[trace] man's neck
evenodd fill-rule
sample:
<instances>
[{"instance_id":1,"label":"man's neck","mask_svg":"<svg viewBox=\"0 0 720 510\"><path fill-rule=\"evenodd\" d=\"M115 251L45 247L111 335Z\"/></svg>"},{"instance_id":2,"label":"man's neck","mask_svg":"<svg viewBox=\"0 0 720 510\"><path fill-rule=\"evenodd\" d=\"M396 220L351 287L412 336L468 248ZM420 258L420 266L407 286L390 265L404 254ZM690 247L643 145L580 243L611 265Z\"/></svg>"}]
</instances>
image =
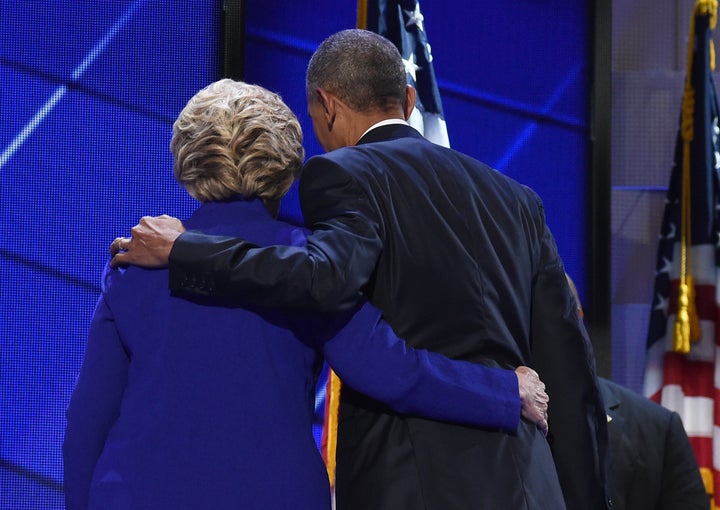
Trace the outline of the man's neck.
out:
<instances>
[{"instance_id":1,"label":"man's neck","mask_svg":"<svg viewBox=\"0 0 720 510\"><path fill-rule=\"evenodd\" d=\"M409 125L407 121L397 118L387 118L372 125L367 129L365 131L360 137L358 141L363 138L366 134L376 128L387 125L399 124L404 125Z\"/></svg>"},{"instance_id":2,"label":"man's neck","mask_svg":"<svg viewBox=\"0 0 720 510\"><path fill-rule=\"evenodd\" d=\"M400 123L406 123L401 111L394 112L374 111L369 113L364 113L354 112L354 117L352 123L353 127L351 135L347 141L356 144L364 134L381 124Z\"/></svg>"}]
</instances>

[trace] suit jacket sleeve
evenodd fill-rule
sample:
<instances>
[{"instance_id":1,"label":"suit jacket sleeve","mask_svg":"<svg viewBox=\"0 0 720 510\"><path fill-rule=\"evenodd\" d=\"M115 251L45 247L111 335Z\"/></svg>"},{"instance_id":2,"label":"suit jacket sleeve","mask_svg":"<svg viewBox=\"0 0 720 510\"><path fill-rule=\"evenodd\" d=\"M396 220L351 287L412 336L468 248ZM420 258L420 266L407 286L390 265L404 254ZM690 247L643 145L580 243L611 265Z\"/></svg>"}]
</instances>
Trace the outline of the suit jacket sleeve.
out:
<instances>
[{"instance_id":1,"label":"suit jacket sleeve","mask_svg":"<svg viewBox=\"0 0 720 510\"><path fill-rule=\"evenodd\" d=\"M577 307L567 285L564 268L552 236L541 213L540 260L532 290L531 333L533 366L545 383L550 400L549 409L550 442L563 492L568 508L581 508L606 509L608 502L605 478L607 435L606 414L597 383L592 347L577 312Z\"/></svg>"},{"instance_id":2,"label":"suit jacket sleeve","mask_svg":"<svg viewBox=\"0 0 720 510\"><path fill-rule=\"evenodd\" d=\"M513 371L490 367L463 361L451 360L437 353L408 347L381 318L380 311L367 302L339 331L333 332L330 339L324 343L323 350L327 361L345 384L362 393L389 406L396 412L437 420L502 429L512 433L516 432L520 418L520 402L517 378Z\"/></svg>"},{"instance_id":3,"label":"suit jacket sleeve","mask_svg":"<svg viewBox=\"0 0 720 510\"><path fill-rule=\"evenodd\" d=\"M110 428L119 416L122 397L127 382L128 358L121 344L115 325L113 315L102 296L97 305L90 327L86 350L77 383L72 395L67 412L67 424L63 445L64 477L64 489L67 510L74 510L87 508L89 492L94 469L102 451Z\"/></svg>"},{"instance_id":4,"label":"suit jacket sleeve","mask_svg":"<svg viewBox=\"0 0 720 510\"><path fill-rule=\"evenodd\" d=\"M186 232L177 239L170 255L170 286L173 291L230 296L252 304L279 306L318 311L347 309L359 301L361 288L368 283L382 248L378 222L367 197L349 174L337 166L318 158L306 165L300 188L303 211L306 221L313 231L308 237L306 247L288 246L259 247L240 239L205 235L195 232Z\"/></svg>"},{"instance_id":5,"label":"suit jacket sleeve","mask_svg":"<svg viewBox=\"0 0 720 510\"><path fill-rule=\"evenodd\" d=\"M705 510L709 508L709 498L706 492L692 448L679 415L674 412L670 416L665 443L665 457L662 461L662 479L660 484L659 509L668 510L681 508L691 510Z\"/></svg>"}]
</instances>

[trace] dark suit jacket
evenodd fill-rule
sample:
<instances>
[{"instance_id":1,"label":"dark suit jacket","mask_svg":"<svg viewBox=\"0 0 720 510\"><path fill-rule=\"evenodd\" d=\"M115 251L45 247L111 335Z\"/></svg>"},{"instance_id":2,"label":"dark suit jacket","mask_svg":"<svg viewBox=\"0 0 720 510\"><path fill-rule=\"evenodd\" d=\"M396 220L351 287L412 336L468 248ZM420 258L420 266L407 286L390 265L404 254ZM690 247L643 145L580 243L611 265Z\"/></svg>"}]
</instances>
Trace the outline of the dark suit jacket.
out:
<instances>
[{"instance_id":1,"label":"dark suit jacket","mask_svg":"<svg viewBox=\"0 0 720 510\"><path fill-rule=\"evenodd\" d=\"M610 470L610 485L614 510L709 510L709 502L694 454L679 415L615 383L601 378L599 382L610 420L608 425Z\"/></svg>"},{"instance_id":2,"label":"dark suit jacket","mask_svg":"<svg viewBox=\"0 0 720 510\"><path fill-rule=\"evenodd\" d=\"M213 242L189 232L180 237L171 254L170 276L173 289L232 294L259 303L273 303L313 309L334 309L350 306L364 290L398 334L412 345L440 352L450 357L509 368L524 364L537 368L551 395L551 440L557 466L556 475L546 439L532 426L523 422L515 435L399 416L346 388L343 397L338 445L337 494L339 508L376 509L563 508L558 475L569 509L605 508L604 472L605 414L597 388L591 347L579 320L553 237L546 226L542 205L535 193L472 158L430 143L408 125L391 125L372 129L355 147L346 147L308 160L299 185L304 217L313 230L306 249L287 247L257 248L237 240L217 238Z\"/></svg>"}]
</instances>

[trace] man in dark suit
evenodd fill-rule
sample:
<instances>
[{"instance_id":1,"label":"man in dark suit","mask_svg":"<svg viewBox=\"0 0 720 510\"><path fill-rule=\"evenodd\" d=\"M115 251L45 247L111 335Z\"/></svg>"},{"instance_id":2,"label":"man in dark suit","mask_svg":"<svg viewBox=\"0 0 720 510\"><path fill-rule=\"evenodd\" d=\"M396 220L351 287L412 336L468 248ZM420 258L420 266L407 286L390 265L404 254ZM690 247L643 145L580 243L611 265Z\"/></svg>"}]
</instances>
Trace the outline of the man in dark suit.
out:
<instances>
[{"instance_id":1,"label":"man in dark suit","mask_svg":"<svg viewBox=\"0 0 720 510\"><path fill-rule=\"evenodd\" d=\"M705 490L696 459L679 415L632 391L606 379L600 378L599 383L607 409L608 420L610 485L614 510L708 510L710 506L709 498Z\"/></svg>"},{"instance_id":2,"label":"man in dark suit","mask_svg":"<svg viewBox=\"0 0 720 510\"><path fill-rule=\"evenodd\" d=\"M549 443L531 422L521 422L516 433L466 427L399 415L345 387L341 404L337 467L337 508L362 510L503 508L522 509L606 509L604 478L606 420L595 376L591 345L577 317L555 242L546 224L542 204L535 193L468 156L430 143L405 122L414 106L415 90L406 86L404 66L396 47L375 33L347 29L323 41L309 63L306 83L309 109L317 138L328 153L307 160L299 186L305 222L313 229L306 248L281 246L258 248L241 240L187 232L171 217L145 218L132 230L133 240L118 238L112 250L129 249L116 255L113 264L166 265L169 253L171 287L174 291L231 295L253 303L317 310L336 310L352 306L362 291L379 307L396 332L413 346L430 349L451 357L506 368L532 364L547 385L552 423Z\"/></svg>"},{"instance_id":3,"label":"man in dark suit","mask_svg":"<svg viewBox=\"0 0 720 510\"><path fill-rule=\"evenodd\" d=\"M679 415L636 393L605 378L597 378L607 412L608 432L609 483L614 510L709 510L710 504L693 450ZM568 283L575 299L579 317L583 318L583 311L577 290L571 278L567 276Z\"/></svg>"}]
</instances>

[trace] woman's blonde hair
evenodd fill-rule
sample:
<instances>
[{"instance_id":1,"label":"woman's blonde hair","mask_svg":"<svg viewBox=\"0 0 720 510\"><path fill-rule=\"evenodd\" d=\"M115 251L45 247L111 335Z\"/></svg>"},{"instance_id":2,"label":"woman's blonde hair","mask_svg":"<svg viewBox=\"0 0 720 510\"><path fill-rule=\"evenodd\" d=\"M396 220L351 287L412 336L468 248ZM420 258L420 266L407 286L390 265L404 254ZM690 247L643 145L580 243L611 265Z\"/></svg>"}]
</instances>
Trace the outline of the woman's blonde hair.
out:
<instances>
[{"instance_id":1,"label":"woman's blonde hair","mask_svg":"<svg viewBox=\"0 0 720 510\"><path fill-rule=\"evenodd\" d=\"M191 98L174 123L170 147L174 158L174 176L195 199L203 202L227 200L238 194L246 198L261 198L266 205L278 204L300 173L304 157L301 126L295 116L278 95L258 86L224 78L204 88Z\"/></svg>"}]
</instances>

